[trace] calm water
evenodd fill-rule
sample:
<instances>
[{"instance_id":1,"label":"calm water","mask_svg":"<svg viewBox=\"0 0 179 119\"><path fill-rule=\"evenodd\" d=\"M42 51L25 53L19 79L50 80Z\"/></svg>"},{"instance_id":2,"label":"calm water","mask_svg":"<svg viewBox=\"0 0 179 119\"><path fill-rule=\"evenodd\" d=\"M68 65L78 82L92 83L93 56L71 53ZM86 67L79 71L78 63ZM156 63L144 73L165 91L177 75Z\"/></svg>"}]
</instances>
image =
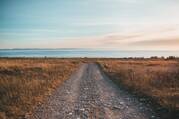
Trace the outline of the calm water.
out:
<instances>
[{"instance_id":1,"label":"calm water","mask_svg":"<svg viewBox=\"0 0 179 119\"><path fill-rule=\"evenodd\" d=\"M166 57L171 56L175 56L179 57L179 51L122 51L114 50L116 51L106 50L96 50L78 49L1 49L0 52L0 57L46 57L44 56L49 57L113 57L117 58L128 57L145 57L158 56L162 56Z\"/></svg>"}]
</instances>

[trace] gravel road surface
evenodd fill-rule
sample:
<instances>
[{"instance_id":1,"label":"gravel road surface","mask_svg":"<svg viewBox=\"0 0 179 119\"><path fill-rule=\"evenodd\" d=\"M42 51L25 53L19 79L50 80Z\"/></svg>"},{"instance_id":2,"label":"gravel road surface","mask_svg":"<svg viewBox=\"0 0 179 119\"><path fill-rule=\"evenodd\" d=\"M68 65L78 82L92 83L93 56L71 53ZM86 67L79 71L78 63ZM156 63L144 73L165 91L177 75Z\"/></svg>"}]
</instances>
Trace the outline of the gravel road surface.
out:
<instances>
[{"instance_id":1,"label":"gravel road surface","mask_svg":"<svg viewBox=\"0 0 179 119\"><path fill-rule=\"evenodd\" d=\"M48 98L47 102L38 107L35 111L30 118L33 119L157 119L150 107L146 104L141 103L138 99L124 91L118 87L110 80L108 78L95 63L89 63L87 64L83 64L79 69L79 70L72 74L71 78L67 80Z\"/></svg>"}]
</instances>

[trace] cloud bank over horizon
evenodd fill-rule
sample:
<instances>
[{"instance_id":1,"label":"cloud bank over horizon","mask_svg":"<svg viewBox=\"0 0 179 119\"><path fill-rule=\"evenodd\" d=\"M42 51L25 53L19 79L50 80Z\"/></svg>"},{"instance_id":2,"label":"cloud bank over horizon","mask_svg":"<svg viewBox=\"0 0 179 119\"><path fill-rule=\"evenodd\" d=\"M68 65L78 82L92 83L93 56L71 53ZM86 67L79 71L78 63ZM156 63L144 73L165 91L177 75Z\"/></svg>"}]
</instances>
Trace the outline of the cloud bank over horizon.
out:
<instances>
[{"instance_id":1,"label":"cloud bank over horizon","mask_svg":"<svg viewBox=\"0 0 179 119\"><path fill-rule=\"evenodd\" d=\"M141 1L133 0L91 0L63 1L53 0L55 1L34 0L30 1L26 0L0 0L0 48L59 48L104 48L124 50L179 50L179 14L176 12L179 11L179 0L145 0Z\"/></svg>"}]
</instances>

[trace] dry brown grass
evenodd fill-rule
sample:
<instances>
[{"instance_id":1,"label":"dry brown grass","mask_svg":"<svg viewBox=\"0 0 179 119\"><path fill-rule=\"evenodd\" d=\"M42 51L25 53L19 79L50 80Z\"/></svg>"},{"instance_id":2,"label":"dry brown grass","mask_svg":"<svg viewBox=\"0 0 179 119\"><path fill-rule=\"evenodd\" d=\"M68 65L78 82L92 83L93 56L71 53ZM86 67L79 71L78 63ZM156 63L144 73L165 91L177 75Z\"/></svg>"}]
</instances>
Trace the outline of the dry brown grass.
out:
<instances>
[{"instance_id":1,"label":"dry brown grass","mask_svg":"<svg viewBox=\"0 0 179 119\"><path fill-rule=\"evenodd\" d=\"M16 59L18 58L13 59L1 58L0 61L0 118L5 118L5 117L9 119L13 118L23 118L24 116L27 112L31 112L35 106L43 102L45 98L46 97L52 93L54 89L60 85L64 80L68 79L72 72L76 69L79 64L78 60L72 59Z\"/></svg>"},{"instance_id":2,"label":"dry brown grass","mask_svg":"<svg viewBox=\"0 0 179 119\"><path fill-rule=\"evenodd\" d=\"M30 113L36 105L40 104L46 99L45 97L49 96L64 80L68 79L70 75L78 66L80 62L94 62L97 60L103 69L111 78L115 82L121 86L121 85L134 92L150 97L162 106L168 109L179 109L179 62L176 60L164 60L154 59L156 60L148 59L139 60L129 59L67 59L54 59L40 58L32 59L24 58L17 59L19 58L1 58L0 61L0 118L5 117L9 119L13 118L23 118L28 111Z\"/></svg>"},{"instance_id":3,"label":"dry brown grass","mask_svg":"<svg viewBox=\"0 0 179 119\"><path fill-rule=\"evenodd\" d=\"M158 59L154 60L150 59L138 60L126 60L109 59L107 60L103 59L98 61L100 64L103 70L109 75L114 82L128 89L128 90L143 96L150 97L150 98L155 100L159 105L167 109L172 110L179 110L179 62L176 60L164 60Z\"/></svg>"}]
</instances>

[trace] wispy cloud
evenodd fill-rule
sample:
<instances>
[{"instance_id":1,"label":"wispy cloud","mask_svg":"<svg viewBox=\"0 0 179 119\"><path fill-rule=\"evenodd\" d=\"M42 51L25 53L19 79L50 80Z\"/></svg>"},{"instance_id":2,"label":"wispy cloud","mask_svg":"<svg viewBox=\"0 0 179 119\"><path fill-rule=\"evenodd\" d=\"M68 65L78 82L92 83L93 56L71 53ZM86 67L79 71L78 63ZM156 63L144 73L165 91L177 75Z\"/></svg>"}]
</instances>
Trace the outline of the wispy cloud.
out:
<instances>
[{"instance_id":1,"label":"wispy cloud","mask_svg":"<svg viewBox=\"0 0 179 119\"><path fill-rule=\"evenodd\" d=\"M167 25L162 26L147 26L139 28L140 27L129 26L125 29L120 32L110 33L105 34L96 36L96 35L92 36L78 37L60 37L56 36L56 37L52 35L51 37L42 36L34 38L29 36L28 40L31 41L31 45L28 45L25 40L21 39L21 41L18 47L29 47L50 48L111 48L125 50L134 50L138 49L143 50L151 49L156 50L154 49L165 50L179 50L179 26L177 25ZM7 47L5 46L17 47L17 45L15 42L11 41L11 43L9 43L4 40L4 42L0 44L0 47ZM42 32L57 32L56 30L40 29L36 29L34 30L37 34ZM17 36L18 33L13 34Z\"/></svg>"},{"instance_id":2,"label":"wispy cloud","mask_svg":"<svg viewBox=\"0 0 179 119\"><path fill-rule=\"evenodd\" d=\"M179 48L179 37L175 39L156 39L144 41L139 41L131 43L131 44L139 46L173 46L171 47L176 46L178 46Z\"/></svg>"},{"instance_id":3,"label":"wispy cloud","mask_svg":"<svg viewBox=\"0 0 179 119\"><path fill-rule=\"evenodd\" d=\"M172 50L173 49L178 49L179 51L179 28L174 26L163 26L158 27L146 28L145 29L137 31L132 31L126 32L128 31L123 32L106 34L105 35L90 37L86 37L68 38L63 40L62 44L65 44L62 46L71 47L77 47L100 48L109 48L128 49L137 49L154 48L166 50L164 49L167 48Z\"/></svg>"}]
</instances>

